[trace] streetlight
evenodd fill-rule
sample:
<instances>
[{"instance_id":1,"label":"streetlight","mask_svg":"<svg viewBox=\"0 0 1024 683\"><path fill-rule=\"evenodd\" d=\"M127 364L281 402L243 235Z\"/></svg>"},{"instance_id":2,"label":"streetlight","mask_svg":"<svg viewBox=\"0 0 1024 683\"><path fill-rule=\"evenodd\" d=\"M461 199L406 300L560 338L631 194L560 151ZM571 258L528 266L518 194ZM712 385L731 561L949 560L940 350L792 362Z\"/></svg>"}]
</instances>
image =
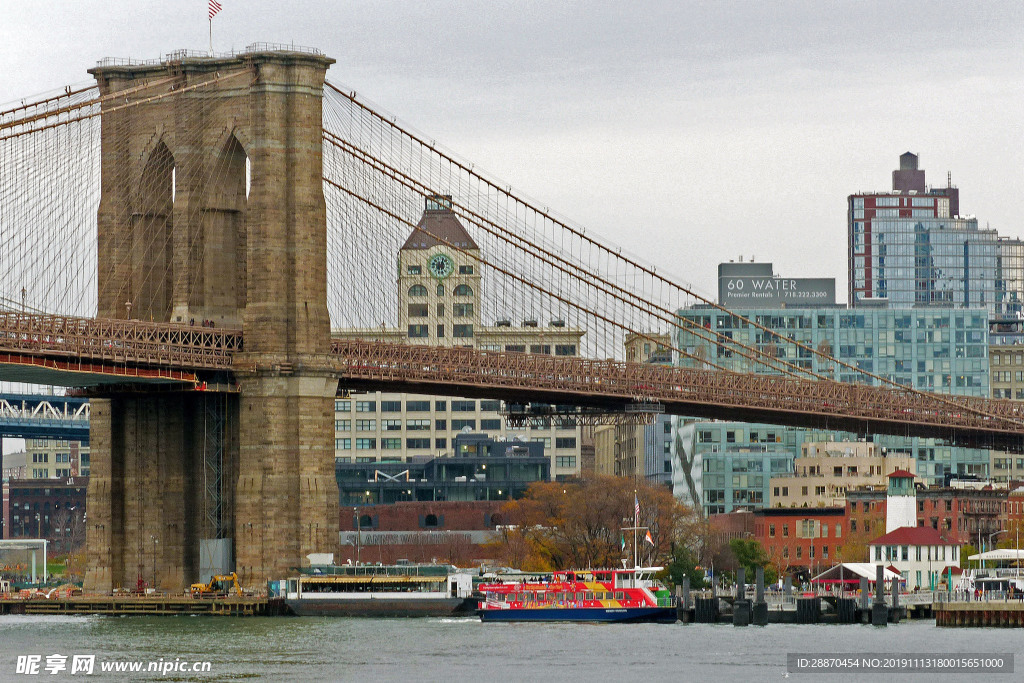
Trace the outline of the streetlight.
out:
<instances>
[{"instance_id":1,"label":"streetlight","mask_svg":"<svg viewBox=\"0 0 1024 683\"><path fill-rule=\"evenodd\" d=\"M998 534L1006 532L1008 530L1002 529L987 535L988 541L988 546L991 547L992 545L992 541L993 537L997 536ZM985 568L985 561L983 558L982 563L982 567Z\"/></svg>"}]
</instances>

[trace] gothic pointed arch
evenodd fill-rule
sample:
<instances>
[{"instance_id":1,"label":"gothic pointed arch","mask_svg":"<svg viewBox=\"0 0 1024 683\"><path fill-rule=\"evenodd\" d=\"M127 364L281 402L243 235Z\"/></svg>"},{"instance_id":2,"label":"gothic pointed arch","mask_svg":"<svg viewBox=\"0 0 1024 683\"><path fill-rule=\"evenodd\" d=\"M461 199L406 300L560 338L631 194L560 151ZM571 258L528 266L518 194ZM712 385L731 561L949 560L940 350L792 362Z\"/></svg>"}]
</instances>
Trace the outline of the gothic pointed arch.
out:
<instances>
[{"instance_id":1,"label":"gothic pointed arch","mask_svg":"<svg viewBox=\"0 0 1024 683\"><path fill-rule=\"evenodd\" d=\"M201 216L200 228L204 250L198 256L201 261L199 291L190 292L190 299L202 301L199 305L191 306L190 317L213 321L219 325L238 326L246 302L247 226L246 217L247 199L248 157L238 137L233 132L224 139L217 155L210 164L207 181L202 185Z\"/></svg>"},{"instance_id":2,"label":"gothic pointed arch","mask_svg":"<svg viewBox=\"0 0 1024 683\"><path fill-rule=\"evenodd\" d=\"M130 289L125 303L127 316L142 320L166 321L170 318L173 275L173 206L176 162L164 139L159 137L144 158L135 194L135 209L132 214L130 255L132 273Z\"/></svg>"}]
</instances>

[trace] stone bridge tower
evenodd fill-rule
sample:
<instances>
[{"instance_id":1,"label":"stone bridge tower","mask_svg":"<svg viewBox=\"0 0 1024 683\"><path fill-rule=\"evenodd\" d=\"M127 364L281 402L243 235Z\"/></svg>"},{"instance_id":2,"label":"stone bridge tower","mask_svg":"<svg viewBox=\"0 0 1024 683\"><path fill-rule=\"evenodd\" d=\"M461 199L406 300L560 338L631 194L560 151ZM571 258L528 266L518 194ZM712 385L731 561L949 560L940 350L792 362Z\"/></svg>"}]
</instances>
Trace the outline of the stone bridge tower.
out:
<instances>
[{"instance_id":1,"label":"stone bridge tower","mask_svg":"<svg viewBox=\"0 0 1024 683\"><path fill-rule=\"evenodd\" d=\"M329 371L330 327L326 296L326 212L322 186L322 101L324 76L333 59L305 52L268 50L224 58L172 58L158 64L103 65L91 70L103 94L127 92L104 102L101 139L102 188L98 220L98 315L243 329L244 352L236 357L235 384L223 392L114 393L93 403L91 423L91 477L88 494L87 590L134 585L139 578L173 590L199 580L202 540L221 539L212 546L226 553L245 584L257 585L306 562L306 553L335 551L338 541L338 493L333 464L333 404L337 383ZM165 80L169 85L135 91L127 90Z\"/></svg>"}]
</instances>

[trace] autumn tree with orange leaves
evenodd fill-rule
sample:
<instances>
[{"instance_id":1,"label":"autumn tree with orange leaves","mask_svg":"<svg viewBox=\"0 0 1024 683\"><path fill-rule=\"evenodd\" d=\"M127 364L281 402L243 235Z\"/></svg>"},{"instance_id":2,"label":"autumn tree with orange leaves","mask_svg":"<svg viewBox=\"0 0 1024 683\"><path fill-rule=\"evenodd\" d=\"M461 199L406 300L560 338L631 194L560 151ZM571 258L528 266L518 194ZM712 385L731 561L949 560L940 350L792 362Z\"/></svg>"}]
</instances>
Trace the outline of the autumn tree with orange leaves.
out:
<instances>
[{"instance_id":1,"label":"autumn tree with orange leaves","mask_svg":"<svg viewBox=\"0 0 1024 683\"><path fill-rule=\"evenodd\" d=\"M645 532L640 530L637 539L643 564L657 564L668 560L674 544L685 542L698 521L691 510L677 501L666 487L618 477L595 476L572 482L538 482L531 485L523 498L509 502L500 510L503 521L498 537L491 545L494 556L507 566L528 571L546 571L574 568L619 567L622 559L633 557L633 533L622 528L634 526L634 491L640 506L640 526L648 527L654 544L645 541ZM623 537L627 545L622 547Z\"/></svg>"}]
</instances>

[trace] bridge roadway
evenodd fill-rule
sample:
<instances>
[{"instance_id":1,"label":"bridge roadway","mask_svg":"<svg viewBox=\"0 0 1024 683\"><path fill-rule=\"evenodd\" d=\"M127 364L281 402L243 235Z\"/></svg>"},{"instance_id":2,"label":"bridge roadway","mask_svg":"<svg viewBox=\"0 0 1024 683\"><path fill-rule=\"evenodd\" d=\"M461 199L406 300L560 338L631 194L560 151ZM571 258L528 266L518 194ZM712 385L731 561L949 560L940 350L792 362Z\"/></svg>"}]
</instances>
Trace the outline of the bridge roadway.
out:
<instances>
[{"instance_id":1,"label":"bridge roadway","mask_svg":"<svg viewBox=\"0 0 1024 683\"><path fill-rule=\"evenodd\" d=\"M960 445L1024 451L1024 405L1016 401L933 394L901 389L760 374L747 374L611 361L352 340L333 339L330 363L345 390L376 390L502 399L508 402L566 404L616 409L638 401L660 403L671 414L867 433L941 438ZM207 382L230 388L232 371L239 368L233 356L244 349L241 331L137 321L0 313L0 379L75 387L161 383L187 389L207 387ZM271 369L286 375L298 369L282 365Z\"/></svg>"}]
</instances>

